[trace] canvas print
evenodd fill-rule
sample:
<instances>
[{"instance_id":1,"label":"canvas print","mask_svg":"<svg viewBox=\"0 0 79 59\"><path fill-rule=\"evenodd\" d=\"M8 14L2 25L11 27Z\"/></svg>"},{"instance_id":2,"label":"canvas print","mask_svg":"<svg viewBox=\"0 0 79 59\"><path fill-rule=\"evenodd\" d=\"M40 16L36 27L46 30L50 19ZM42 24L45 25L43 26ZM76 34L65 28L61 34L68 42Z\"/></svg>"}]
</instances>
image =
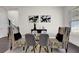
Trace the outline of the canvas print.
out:
<instances>
[{"instance_id":1,"label":"canvas print","mask_svg":"<svg viewBox=\"0 0 79 59\"><path fill-rule=\"evenodd\" d=\"M39 18L41 18L40 21L43 22L51 22L51 16L49 15L43 15Z\"/></svg>"},{"instance_id":2,"label":"canvas print","mask_svg":"<svg viewBox=\"0 0 79 59\"><path fill-rule=\"evenodd\" d=\"M29 16L29 21L30 23L37 22L38 22L39 16L37 15L33 15Z\"/></svg>"}]
</instances>

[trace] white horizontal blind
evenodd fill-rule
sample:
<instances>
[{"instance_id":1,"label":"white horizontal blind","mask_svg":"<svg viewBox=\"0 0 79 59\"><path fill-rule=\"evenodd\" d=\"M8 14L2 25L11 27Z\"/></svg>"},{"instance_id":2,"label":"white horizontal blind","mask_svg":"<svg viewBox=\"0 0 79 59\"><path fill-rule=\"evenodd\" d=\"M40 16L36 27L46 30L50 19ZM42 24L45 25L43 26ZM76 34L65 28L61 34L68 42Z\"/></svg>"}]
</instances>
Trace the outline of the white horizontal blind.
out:
<instances>
[{"instance_id":1,"label":"white horizontal blind","mask_svg":"<svg viewBox=\"0 0 79 59\"><path fill-rule=\"evenodd\" d=\"M72 20L71 23L71 32L78 33L79 33L79 20Z\"/></svg>"}]
</instances>

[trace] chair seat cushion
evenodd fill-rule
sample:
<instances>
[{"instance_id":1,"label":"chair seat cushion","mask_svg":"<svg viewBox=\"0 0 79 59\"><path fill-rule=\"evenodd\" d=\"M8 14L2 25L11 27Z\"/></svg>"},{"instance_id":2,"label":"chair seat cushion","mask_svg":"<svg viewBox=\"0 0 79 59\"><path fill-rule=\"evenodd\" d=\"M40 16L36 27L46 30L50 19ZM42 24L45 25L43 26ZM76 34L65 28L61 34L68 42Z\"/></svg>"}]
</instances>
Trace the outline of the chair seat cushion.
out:
<instances>
[{"instance_id":1,"label":"chair seat cushion","mask_svg":"<svg viewBox=\"0 0 79 59\"><path fill-rule=\"evenodd\" d=\"M54 43L53 47L56 48L63 48L62 43L60 42L54 42Z\"/></svg>"},{"instance_id":2,"label":"chair seat cushion","mask_svg":"<svg viewBox=\"0 0 79 59\"><path fill-rule=\"evenodd\" d=\"M62 42L59 42L56 38L52 38L54 39L50 40L51 46L53 48L63 48Z\"/></svg>"}]
</instances>

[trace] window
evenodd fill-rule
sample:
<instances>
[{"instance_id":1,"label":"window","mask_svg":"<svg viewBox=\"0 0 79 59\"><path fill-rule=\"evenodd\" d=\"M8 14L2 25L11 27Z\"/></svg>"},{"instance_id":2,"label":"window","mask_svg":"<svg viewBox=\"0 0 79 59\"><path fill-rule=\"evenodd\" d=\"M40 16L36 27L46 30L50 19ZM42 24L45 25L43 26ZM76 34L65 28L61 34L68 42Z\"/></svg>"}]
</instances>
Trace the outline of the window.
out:
<instances>
[{"instance_id":1,"label":"window","mask_svg":"<svg viewBox=\"0 0 79 59\"><path fill-rule=\"evenodd\" d=\"M79 31L79 20L72 20L71 23L71 32L78 33Z\"/></svg>"}]
</instances>

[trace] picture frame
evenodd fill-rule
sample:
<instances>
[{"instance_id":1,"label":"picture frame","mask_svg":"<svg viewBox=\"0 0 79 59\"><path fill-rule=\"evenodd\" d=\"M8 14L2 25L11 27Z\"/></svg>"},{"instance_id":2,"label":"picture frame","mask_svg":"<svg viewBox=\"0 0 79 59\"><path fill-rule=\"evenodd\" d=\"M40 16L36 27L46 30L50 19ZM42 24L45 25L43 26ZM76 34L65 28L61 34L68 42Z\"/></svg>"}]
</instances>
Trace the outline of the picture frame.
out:
<instances>
[{"instance_id":1,"label":"picture frame","mask_svg":"<svg viewBox=\"0 0 79 59\"><path fill-rule=\"evenodd\" d=\"M37 15L30 15L32 16L28 16L29 21L30 23L34 23L38 22L39 16Z\"/></svg>"},{"instance_id":2,"label":"picture frame","mask_svg":"<svg viewBox=\"0 0 79 59\"><path fill-rule=\"evenodd\" d=\"M40 18L40 22L44 22L48 23L49 22L50 24L51 20L51 16L49 15L41 15Z\"/></svg>"}]
</instances>

